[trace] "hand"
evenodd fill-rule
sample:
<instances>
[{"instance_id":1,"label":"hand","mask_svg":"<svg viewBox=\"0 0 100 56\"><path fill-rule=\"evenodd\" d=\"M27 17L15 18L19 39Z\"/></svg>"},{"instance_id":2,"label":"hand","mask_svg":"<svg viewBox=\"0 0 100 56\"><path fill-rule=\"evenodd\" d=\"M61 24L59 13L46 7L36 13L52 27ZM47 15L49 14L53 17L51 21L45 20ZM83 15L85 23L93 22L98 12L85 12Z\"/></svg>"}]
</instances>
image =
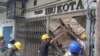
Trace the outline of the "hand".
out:
<instances>
[{"instance_id":1,"label":"hand","mask_svg":"<svg viewBox=\"0 0 100 56\"><path fill-rule=\"evenodd\" d=\"M51 40L50 43L53 43L53 40Z\"/></svg>"},{"instance_id":2,"label":"hand","mask_svg":"<svg viewBox=\"0 0 100 56\"><path fill-rule=\"evenodd\" d=\"M38 53L40 53L40 50L38 50Z\"/></svg>"}]
</instances>

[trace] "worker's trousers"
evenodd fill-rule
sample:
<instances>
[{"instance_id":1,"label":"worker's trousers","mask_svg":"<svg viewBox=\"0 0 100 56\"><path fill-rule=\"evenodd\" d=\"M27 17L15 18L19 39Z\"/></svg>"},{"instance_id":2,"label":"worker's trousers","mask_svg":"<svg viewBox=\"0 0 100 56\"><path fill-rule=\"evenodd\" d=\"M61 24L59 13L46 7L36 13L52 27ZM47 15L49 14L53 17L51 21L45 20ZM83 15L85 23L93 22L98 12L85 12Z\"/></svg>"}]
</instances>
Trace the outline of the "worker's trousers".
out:
<instances>
[{"instance_id":1,"label":"worker's trousers","mask_svg":"<svg viewBox=\"0 0 100 56\"><path fill-rule=\"evenodd\" d=\"M7 56L16 56L16 51L15 51L12 49L8 49Z\"/></svg>"}]
</instances>

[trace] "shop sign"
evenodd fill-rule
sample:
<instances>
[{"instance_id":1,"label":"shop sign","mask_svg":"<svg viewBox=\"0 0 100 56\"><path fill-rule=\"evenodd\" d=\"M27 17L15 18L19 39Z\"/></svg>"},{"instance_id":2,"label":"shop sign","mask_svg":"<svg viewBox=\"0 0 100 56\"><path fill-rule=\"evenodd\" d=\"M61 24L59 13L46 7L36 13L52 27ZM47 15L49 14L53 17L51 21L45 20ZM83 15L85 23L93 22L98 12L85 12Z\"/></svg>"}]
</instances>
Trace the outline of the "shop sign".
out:
<instances>
[{"instance_id":1,"label":"shop sign","mask_svg":"<svg viewBox=\"0 0 100 56\"><path fill-rule=\"evenodd\" d=\"M78 1L73 1L65 3L59 5L51 6L47 8L45 8L45 15L53 14L62 13L66 12L71 11L82 9L84 9L84 7L82 3L82 0L76 0Z\"/></svg>"},{"instance_id":2,"label":"shop sign","mask_svg":"<svg viewBox=\"0 0 100 56\"><path fill-rule=\"evenodd\" d=\"M42 14L43 12L43 10L38 10L33 12L36 14Z\"/></svg>"}]
</instances>

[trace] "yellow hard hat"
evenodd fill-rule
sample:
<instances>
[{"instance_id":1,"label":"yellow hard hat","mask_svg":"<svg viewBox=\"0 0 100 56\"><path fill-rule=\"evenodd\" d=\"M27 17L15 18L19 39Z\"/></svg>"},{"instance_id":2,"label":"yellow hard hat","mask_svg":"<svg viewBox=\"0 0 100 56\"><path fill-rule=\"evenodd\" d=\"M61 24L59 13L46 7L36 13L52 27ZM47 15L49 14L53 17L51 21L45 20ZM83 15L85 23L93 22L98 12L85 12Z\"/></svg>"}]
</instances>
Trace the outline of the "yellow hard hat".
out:
<instances>
[{"instance_id":1,"label":"yellow hard hat","mask_svg":"<svg viewBox=\"0 0 100 56\"><path fill-rule=\"evenodd\" d=\"M84 40L86 39L86 33L84 31L81 35L81 39Z\"/></svg>"},{"instance_id":2,"label":"yellow hard hat","mask_svg":"<svg viewBox=\"0 0 100 56\"><path fill-rule=\"evenodd\" d=\"M15 44L14 44L16 48L20 50L22 45L21 42L17 41L19 42L15 42Z\"/></svg>"},{"instance_id":3,"label":"yellow hard hat","mask_svg":"<svg viewBox=\"0 0 100 56\"><path fill-rule=\"evenodd\" d=\"M3 34L0 34L0 38L4 37L3 36Z\"/></svg>"},{"instance_id":4,"label":"yellow hard hat","mask_svg":"<svg viewBox=\"0 0 100 56\"><path fill-rule=\"evenodd\" d=\"M50 38L48 34L43 34L41 38L42 40L46 40L46 39Z\"/></svg>"}]
</instances>

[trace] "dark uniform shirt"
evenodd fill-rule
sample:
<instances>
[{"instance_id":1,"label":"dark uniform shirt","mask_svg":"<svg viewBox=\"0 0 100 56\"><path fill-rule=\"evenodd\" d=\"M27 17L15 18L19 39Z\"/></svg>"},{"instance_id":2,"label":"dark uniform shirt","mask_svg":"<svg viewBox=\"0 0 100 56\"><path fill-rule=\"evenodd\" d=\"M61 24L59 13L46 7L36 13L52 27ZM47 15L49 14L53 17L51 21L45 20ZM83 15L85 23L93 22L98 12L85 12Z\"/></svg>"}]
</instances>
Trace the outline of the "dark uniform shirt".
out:
<instances>
[{"instance_id":1,"label":"dark uniform shirt","mask_svg":"<svg viewBox=\"0 0 100 56\"><path fill-rule=\"evenodd\" d=\"M48 42L42 42L39 49L40 51L40 56L48 56L48 50L50 43Z\"/></svg>"}]
</instances>

